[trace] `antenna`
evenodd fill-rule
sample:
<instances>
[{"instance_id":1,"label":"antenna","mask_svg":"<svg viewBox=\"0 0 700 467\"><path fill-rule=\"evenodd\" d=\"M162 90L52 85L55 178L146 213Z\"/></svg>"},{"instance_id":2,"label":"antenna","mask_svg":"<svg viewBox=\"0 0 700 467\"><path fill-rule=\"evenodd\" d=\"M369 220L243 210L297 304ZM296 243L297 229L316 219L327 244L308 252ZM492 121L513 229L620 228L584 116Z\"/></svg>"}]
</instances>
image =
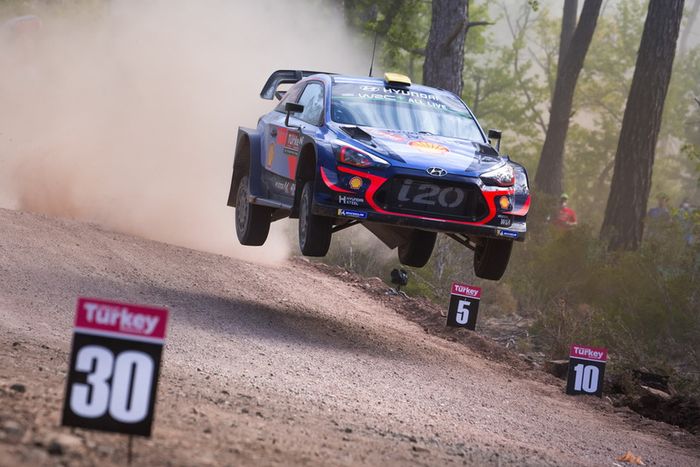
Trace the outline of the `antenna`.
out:
<instances>
[{"instance_id":1,"label":"antenna","mask_svg":"<svg viewBox=\"0 0 700 467\"><path fill-rule=\"evenodd\" d=\"M378 31L379 30L375 29L375 33L373 47L372 55L369 73L369 77L372 77L373 69L373 65L375 57L376 48L378 35Z\"/></svg>"}]
</instances>

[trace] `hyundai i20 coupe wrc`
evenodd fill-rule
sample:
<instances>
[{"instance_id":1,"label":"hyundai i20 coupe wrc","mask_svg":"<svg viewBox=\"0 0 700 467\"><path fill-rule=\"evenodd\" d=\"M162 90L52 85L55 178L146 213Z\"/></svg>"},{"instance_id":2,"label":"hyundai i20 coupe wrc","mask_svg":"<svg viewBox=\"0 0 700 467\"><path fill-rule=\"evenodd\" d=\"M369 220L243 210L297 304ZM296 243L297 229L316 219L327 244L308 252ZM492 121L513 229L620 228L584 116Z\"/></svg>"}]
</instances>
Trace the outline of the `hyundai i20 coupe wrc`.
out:
<instances>
[{"instance_id":1,"label":"hyundai i20 coupe wrc","mask_svg":"<svg viewBox=\"0 0 700 467\"><path fill-rule=\"evenodd\" d=\"M321 257L327 254L333 233L361 223L391 249L398 248L399 261L406 266L422 267L429 261L438 233L443 233L474 251L474 271L478 277L499 280L506 270L514 241L524 241L530 198L527 173L524 167L499 154L500 132L491 129L487 137L471 111L458 96L446 91L414 84L406 76L388 73L383 78L360 77L296 70L279 70L272 74L261 91L261 98L280 100L275 109L260 118L256 128L239 128L228 205L234 207L237 237L242 245L262 245L266 241L271 222L287 217L298 218L299 245L303 255Z\"/></svg>"}]
</instances>

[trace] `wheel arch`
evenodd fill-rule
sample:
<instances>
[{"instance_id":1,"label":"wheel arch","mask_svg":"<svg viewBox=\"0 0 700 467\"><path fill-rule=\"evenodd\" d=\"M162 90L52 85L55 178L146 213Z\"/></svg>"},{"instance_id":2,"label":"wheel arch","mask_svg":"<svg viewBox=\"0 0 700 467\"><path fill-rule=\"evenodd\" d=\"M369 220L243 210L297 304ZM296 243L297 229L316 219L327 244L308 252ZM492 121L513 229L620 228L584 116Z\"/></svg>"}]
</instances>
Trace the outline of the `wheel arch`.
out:
<instances>
[{"instance_id":1,"label":"wheel arch","mask_svg":"<svg viewBox=\"0 0 700 467\"><path fill-rule=\"evenodd\" d=\"M296 170L295 179L295 191L294 202L290 217L294 218L299 216L299 203L304 185L307 181L311 181L315 180L318 171L317 158L317 151L315 145L312 141L307 141L302 147L299 154L299 159Z\"/></svg>"},{"instance_id":2,"label":"wheel arch","mask_svg":"<svg viewBox=\"0 0 700 467\"><path fill-rule=\"evenodd\" d=\"M236 196L240 180L246 174L250 174L251 182L251 191L258 191L253 189L257 186L255 177L258 172L259 158L254 158L252 154L259 154L260 142L260 135L254 130L246 128L239 128L238 133L234 159L232 176L228 198L227 205L232 207L236 207Z\"/></svg>"}]
</instances>

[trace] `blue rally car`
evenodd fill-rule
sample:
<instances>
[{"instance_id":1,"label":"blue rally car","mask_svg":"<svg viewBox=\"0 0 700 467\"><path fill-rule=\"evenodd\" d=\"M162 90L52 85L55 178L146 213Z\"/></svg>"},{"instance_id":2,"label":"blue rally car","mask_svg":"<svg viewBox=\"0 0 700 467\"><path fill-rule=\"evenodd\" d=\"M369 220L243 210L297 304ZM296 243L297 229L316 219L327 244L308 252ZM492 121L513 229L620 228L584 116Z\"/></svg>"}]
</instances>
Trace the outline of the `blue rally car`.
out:
<instances>
[{"instance_id":1,"label":"blue rally car","mask_svg":"<svg viewBox=\"0 0 700 467\"><path fill-rule=\"evenodd\" d=\"M427 263L435 245L437 233L444 233L474 251L474 272L480 277L498 281L506 270L514 241L524 241L530 199L527 174L524 167L499 154L500 132L491 129L487 137L470 110L457 96L446 91L413 84L403 75L387 73L384 78L356 77L296 70L279 70L271 75L261 93L261 98L281 100L274 109L260 118L256 128L239 128L228 205L236 208L235 222L238 239L243 245L262 245L266 240L271 222L285 217L298 218L300 252L308 256L326 256L333 233L360 223L391 248L397 248L400 261L407 266L422 267Z\"/></svg>"}]
</instances>

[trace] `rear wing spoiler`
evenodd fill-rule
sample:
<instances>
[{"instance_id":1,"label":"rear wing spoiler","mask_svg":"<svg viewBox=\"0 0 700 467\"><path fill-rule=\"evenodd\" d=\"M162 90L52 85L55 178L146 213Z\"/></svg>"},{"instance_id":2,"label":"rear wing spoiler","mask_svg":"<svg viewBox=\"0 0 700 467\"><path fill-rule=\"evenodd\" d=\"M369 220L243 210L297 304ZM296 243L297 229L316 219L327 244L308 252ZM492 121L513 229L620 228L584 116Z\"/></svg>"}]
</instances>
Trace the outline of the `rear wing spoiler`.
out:
<instances>
[{"instance_id":1,"label":"rear wing spoiler","mask_svg":"<svg viewBox=\"0 0 700 467\"><path fill-rule=\"evenodd\" d=\"M309 76L316 74L333 74L330 73L314 71L298 70L277 70L271 74L260 93L260 97L264 99L271 100L275 97L278 87L282 84L295 83Z\"/></svg>"}]
</instances>

